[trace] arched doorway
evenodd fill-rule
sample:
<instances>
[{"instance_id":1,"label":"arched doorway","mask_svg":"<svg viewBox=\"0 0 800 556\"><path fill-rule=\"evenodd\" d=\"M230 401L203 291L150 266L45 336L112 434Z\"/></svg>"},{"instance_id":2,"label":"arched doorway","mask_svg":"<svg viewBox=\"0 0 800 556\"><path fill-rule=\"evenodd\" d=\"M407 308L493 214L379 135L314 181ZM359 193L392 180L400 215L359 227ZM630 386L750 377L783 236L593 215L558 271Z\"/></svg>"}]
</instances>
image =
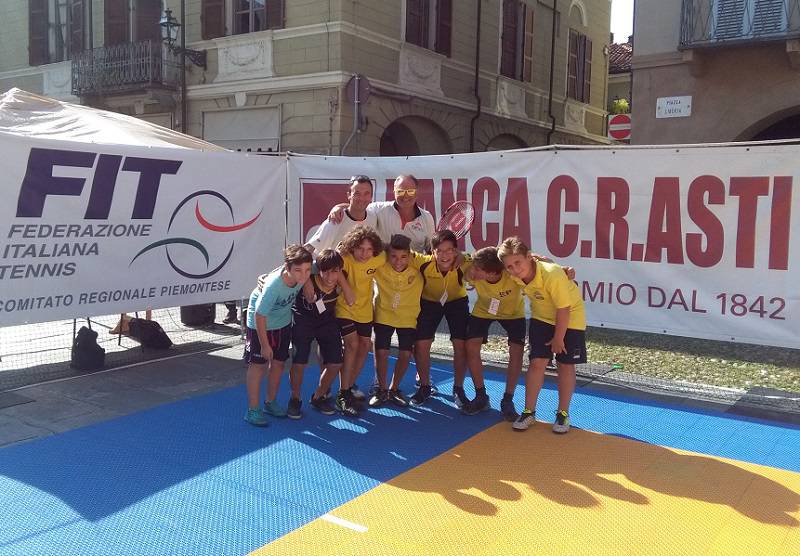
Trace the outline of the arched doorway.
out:
<instances>
[{"instance_id":1,"label":"arched doorway","mask_svg":"<svg viewBox=\"0 0 800 556\"><path fill-rule=\"evenodd\" d=\"M452 152L452 147L446 132L434 122L426 118L415 116L406 116L396 120L386 127L380 141L380 156L408 156L438 154L447 154Z\"/></svg>"},{"instance_id":2,"label":"arched doorway","mask_svg":"<svg viewBox=\"0 0 800 556\"><path fill-rule=\"evenodd\" d=\"M763 129L754 135L751 140L757 140L755 141L766 140L791 139L796 139L800 138L800 114L787 117Z\"/></svg>"},{"instance_id":3,"label":"arched doorway","mask_svg":"<svg viewBox=\"0 0 800 556\"><path fill-rule=\"evenodd\" d=\"M511 134L500 134L489 141L486 147L486 151L508 150L524 148L528 146L522 139L515 135Z\"/></svg>"}]
</instances>

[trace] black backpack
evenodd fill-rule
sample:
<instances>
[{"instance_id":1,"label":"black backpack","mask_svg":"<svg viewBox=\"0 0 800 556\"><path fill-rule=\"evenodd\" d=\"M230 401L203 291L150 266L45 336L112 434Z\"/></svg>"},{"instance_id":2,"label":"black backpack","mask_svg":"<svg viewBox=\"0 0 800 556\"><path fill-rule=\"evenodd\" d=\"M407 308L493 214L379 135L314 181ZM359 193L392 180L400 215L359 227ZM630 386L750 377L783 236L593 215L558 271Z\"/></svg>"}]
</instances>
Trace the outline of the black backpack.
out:
<instances>
[{"instance_id":1,"label":"black backpack","mask_svg":"<svg viewBox=\"0 0 800 556\"><path fill-rule=\"evenodd\" d=\"M105 349L101 347L97 344L98 333L83 325L78 332L73 343L71 355L70 367L77 370L91 371L103 369L104 365Z\"/></svg>"},{"instance_id":2,"label":"black backpack","mask_svg":"<svg viewBox=\"0 0 800 556\"><path fill-rule=\"evenodd\" d=\"M138 318L132 318L128 323L129 331L129 335L140 342L143 347L158 349L166 349L172 346L172 342L159 324L155 321Z\"/></svg>"}]
</instances>

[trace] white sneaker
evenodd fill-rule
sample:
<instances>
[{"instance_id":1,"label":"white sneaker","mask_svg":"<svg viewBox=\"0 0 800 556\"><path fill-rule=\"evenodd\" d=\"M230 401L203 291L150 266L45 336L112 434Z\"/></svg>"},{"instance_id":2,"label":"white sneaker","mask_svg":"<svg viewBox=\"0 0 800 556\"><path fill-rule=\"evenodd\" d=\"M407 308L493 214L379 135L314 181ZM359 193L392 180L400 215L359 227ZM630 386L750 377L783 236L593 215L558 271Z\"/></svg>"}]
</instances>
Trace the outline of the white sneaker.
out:
<instances>
[{"instance_id":1,"label":"white sneaker","mask_svg":"<svg viewBox=\"0 0 800 556\"><path fill-rule=\"evenodd\" d=\"M535 412L532 412L526 409L520 415L513 423L512 426L514 430L521 431L527 430L535 421Z\"/></svg>"},{"instance_id":2,"label":"white sneaker","mask_svg":"<svg viewBox=\"0 0 800 556\"><path fill-rule=\"evenodd\" d=\"M570 428L570 422L568 413L562 410L557 412L555 421L553 425L553 432L559 434L563 434L569 432Z\"/></svg>"}]
</instances>

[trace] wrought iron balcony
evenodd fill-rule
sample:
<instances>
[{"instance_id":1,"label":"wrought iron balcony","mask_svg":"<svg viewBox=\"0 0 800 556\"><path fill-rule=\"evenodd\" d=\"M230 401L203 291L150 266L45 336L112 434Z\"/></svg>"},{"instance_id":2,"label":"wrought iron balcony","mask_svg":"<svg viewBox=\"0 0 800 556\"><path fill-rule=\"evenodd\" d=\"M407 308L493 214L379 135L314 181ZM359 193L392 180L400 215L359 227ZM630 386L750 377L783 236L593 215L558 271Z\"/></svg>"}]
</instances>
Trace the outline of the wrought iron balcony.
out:
<instances>
[{"instance_id":1,"label":"wrought iron balcony","mask_svg":"<svg viewBox=\"0 0 800 556\"><path fill-rule=\"evenodd\" d=\"M136 91L151 88L176 89L180 82L179 65L176 55L167 47L160 42L148 40L134 43L124 43L101 47L77 53L72 58L72 91L75 96L82 96Z\"/></svg>"},{"instance_id":2,"label":"wrought iron balcony","mask_svg":"<svg viewBox=\"0 0 800 556\"><path fill-rule=\"evenodd\" d=\"M693 48L781 40L800 37L800 0L683 0L680 44L680 48Z\"/></svg>"}]
</instances>

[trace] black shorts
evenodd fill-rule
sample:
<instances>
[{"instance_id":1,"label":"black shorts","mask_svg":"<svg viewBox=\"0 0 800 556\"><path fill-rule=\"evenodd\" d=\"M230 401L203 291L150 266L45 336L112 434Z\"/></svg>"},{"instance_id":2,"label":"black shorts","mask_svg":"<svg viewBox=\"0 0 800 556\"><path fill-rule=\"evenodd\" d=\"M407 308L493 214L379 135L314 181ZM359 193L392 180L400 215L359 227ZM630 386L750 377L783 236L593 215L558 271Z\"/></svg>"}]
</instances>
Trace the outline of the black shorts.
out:
<instances>
[{"instance_id":1,"label":"black shorts","mask_svg":"<svg viewBox=\"0 0 800 556\"><path fill-rule=\"evenodd\" d=\"M293 364L308 364L312 341L316 339L319 346L323 364L341 364L343 360L342 342L338 325L333 319L317 325L301 321L296 321L292 329L292 342L294 349Z\"/></svg>"},{"instance_id":2,"label":"black shorts","mask_svg":"<svg viewBox=\"0 0 800 556\"><path fill-rule=\"evenodd\" d=\"M530 358L551 358L553 354L550 346L545 344L553 338L556 326L536 319L530 319L529 327ZM564 339L566 353L556 354L556 361L567 364L578 364L587 362L587 357L585 337L585 330L567 329Z\"/></svg>"},{"instance_id":3,"label":"black shorts","mask_svg":"<svg viewBox=\"0 0 800 556\"><path fill-rule=\"evenodd\" d=\"M280 362L286 361L289 356L289 348L292 332L292 326L288 324L285 328L267 331L268 340L273 351L273 359ZM261 356L261 344L256 330L248 327L247 326L245 338L245 347L244 358L247 363L260 364L265 364L268 362Z\"/></svg>"},{"instance_id":4,"label":"black shorts","mask_svg":"<svg viewBox=\"0 0 800 556\"><path fill-rule=\"evenodd\" d=\"M339 328L341 337L343 338L357 331L358 336L371 338L372 334L372 328L373 324L372 322L366 323L360 323L349 319L339 318L336 319Z\"/></svg>"},{"instance_id":5,"label":"black shorts","mask_svg":"<svg viewBox=\"0 0 800 556\"><path fill-rule=\"evenodd\" d=\"M392 336L395 331L397 332L399 351L412 351L415 338L415 329L411 328L395 328L391 326L378 323L374 323L375 335L375 350L389 350Z\"/></svg>"},{"instance_id":6,"label":"black shorts","mask_svg":"<svg viewBox=\"0 0 800 556\"><path fill-rule=\"evenodd\" d=\"M524 346L526 333L526 320L524 317L515 319L487 319L470 315L468 320L467 331L467 339L482 338L484 344L487 342L489 329L492 322L497 321L503 328L507 334L509 344L515 344Z\"/></svg>"},{"instance_id":7,"label":"black shorts","mask_svg":"<svg viewBox=\"0 0 800 556\"><path fill-rule=\"evenodd\" d=\"M416 340L430 340L435 337L435 333L443 317L446 318L450 333L450 340L465 340L467 336L467 323L469 316L469 306L468 297L446 302L443 306L441 303L422 299L420 300L421 308L417 321Z\"/></svg>"}]
</instances>

